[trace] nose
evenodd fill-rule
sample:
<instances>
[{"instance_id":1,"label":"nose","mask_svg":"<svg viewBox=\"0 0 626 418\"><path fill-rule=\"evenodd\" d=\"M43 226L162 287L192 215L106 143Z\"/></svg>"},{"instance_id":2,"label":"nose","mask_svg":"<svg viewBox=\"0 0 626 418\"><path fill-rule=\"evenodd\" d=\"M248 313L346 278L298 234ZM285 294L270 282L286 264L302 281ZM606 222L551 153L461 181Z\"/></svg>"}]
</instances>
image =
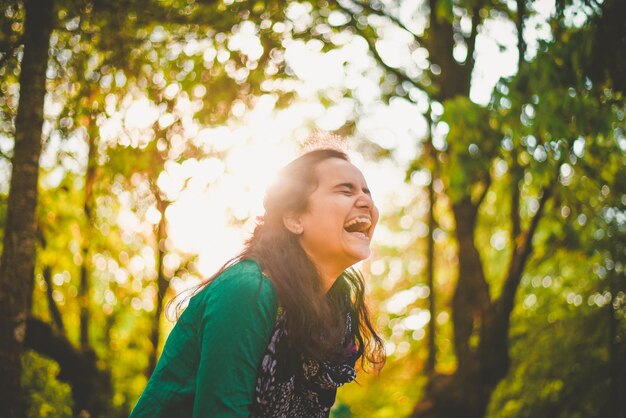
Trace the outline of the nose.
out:
<instances>
[{"instance_id":1,"label":"nose","mask_svg":"<svg viewBox=\"0 0 626 418\"><path fill-rule=\"evenodd\" d=\"M362 192L357 199L356 204L357 207L362 208L373 209L371 208L375 207L371 194L363 192Z\"/></svg>"}]
</instances>

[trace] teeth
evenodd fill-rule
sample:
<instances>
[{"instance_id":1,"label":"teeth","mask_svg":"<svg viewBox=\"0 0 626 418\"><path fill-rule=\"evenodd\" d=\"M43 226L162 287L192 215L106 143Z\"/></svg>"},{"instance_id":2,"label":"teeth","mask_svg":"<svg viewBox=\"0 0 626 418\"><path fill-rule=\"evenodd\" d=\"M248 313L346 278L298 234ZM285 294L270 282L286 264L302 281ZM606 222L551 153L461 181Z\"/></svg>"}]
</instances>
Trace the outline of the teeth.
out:
<instances>
[{"instance_id":1,"label":"teeth","mask_svg":"<svg viewBox=\"0 0 626 418\"><path fill-rule=\"evenodd\" d=\"M344 228L347 228L358 223L363 223L369 225L367 226L371 225L371 220L367 218L362 217L364 218L358 217L360 218L355 218L347 222L344 226Z\"/></svg>"}]
</instances>

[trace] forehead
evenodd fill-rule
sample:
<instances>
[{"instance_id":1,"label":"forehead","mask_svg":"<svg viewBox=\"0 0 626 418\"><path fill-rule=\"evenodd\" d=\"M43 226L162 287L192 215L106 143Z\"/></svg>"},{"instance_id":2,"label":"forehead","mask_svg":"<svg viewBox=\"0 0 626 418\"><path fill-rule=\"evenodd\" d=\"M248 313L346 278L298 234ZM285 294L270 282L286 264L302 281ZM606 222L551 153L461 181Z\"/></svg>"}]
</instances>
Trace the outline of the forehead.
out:
<instances>
[{"instance_id":1,"label":"forehead","mask_svg":"<svg viewBox=\"0 0 626 418\"><path fill-rule=\"evenodd\" d=\"M331 158L321 162L317 165L316 170L319 186L325 186L332 187L338 184L346 183L350 183L361 186L366 186L366 181L362 173L358 168L348 161L337 158Z\"/></svg>"}]
</instances>

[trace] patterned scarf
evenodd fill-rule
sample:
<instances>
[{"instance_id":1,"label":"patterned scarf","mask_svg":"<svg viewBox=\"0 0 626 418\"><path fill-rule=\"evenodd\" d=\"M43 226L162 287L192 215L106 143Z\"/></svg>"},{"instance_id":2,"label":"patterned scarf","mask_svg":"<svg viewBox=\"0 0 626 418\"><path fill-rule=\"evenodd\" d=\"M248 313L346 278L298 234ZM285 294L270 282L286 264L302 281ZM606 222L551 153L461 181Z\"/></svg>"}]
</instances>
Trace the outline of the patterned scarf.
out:
<instances>
[{"instance_id":1,"label":"patterned scarf","mask_svg":"<svg viewBox=\"0 0 626 418\"><path fill-rule=\"evenodd\" d=\"M345 314L346 332L340 350L340 361L306 359L299 353L289 347L286 314L283 310L278 317L260 367L255 392L255 400L250 418L327 418L334 403L338 387L355 379L356 373L354 366L359 356L354 340L354 334L352 330L352 316L349 311Z\"/></svg>"}]
</instances>

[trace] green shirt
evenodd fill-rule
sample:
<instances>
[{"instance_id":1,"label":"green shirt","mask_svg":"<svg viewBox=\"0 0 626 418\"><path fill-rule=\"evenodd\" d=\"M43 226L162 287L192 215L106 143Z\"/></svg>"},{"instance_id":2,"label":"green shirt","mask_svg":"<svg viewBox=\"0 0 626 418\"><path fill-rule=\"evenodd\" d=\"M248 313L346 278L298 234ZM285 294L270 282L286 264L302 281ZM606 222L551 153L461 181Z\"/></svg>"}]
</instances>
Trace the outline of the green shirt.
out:
<instances>
[{"instance_id":1,"label":"green shirt","mask_svg":"<svg viewBox=\"0 0 626 418\"><path fill-rule=\"evenodd\" d=\"M191 299L188 306L169 335L156 368L139 400L131 414L130 418L185 417L247 417L253 400L258 368L267 346L276 317L278 303L275 291L269 279L262 274L255 261L245 260L229 268Z\"/></svg>"}]
</instances>

